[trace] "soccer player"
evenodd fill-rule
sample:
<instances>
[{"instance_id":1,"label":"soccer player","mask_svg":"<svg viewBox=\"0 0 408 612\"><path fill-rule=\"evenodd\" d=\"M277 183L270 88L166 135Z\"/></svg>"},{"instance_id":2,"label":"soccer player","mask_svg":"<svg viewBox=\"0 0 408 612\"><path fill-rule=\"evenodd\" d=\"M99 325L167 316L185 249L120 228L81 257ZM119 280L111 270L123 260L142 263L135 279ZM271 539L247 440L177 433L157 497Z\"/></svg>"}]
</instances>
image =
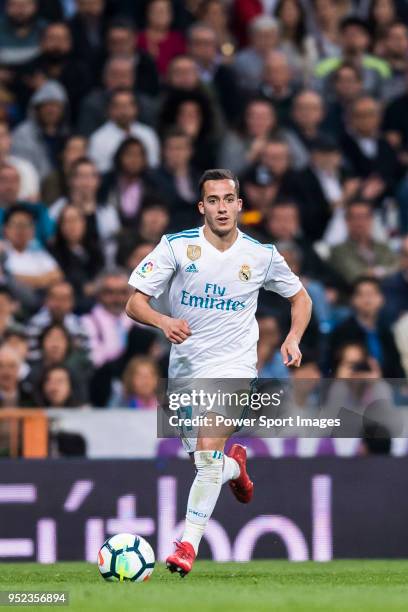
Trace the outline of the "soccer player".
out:
<instances>
[{"instance_id":1,"label":"soccer player","mask_svg":"<svg viewBox=\"0 0 408 612\"><path fill-rule=\"evenodd\" d=\"M274 246L260 243L238 229L238 217L242 207L237 179L228 169L206 170L200 180L201 201L197 204L205 222L203 226L163 236L160 242L132 273L129 282L135 290L128 302L126 312L132 319L161 329L172 344L169 367L169 379L254 378L256 374L258 327L255 315L260 287L276 292L291 301L291 328L281 347L282 359L287 367L299 367L302 357L299 344L311 317L311 300L301 283ZM224 445L234 430L225 430L218 433L201 427L195 440L182 440L188 450L194 453L196 475L189 494L184 532L180 542L176 542L176 550L166 560L169 569L183 576L191 570L206 526L214 509L223 483L228 482L237 500L245 504L252 499L253 485L246 471L246 449L239 444L233 445L228 456L224 452ZM149 304L152 297L157 298L167 291L170 316L160 313Z\"/></svg>"}]
</instances>

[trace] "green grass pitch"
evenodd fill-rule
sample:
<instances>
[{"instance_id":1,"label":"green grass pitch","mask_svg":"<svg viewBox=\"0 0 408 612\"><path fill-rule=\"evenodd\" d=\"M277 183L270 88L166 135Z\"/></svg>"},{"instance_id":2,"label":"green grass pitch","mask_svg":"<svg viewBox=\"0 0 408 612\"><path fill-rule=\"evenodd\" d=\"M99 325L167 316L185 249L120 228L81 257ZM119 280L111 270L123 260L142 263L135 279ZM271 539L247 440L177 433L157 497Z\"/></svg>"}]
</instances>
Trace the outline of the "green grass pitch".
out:
<instances>
[{"instance_id":1,"label":"green grass pitch","mask_svg":"<svg viewBox=\"0 0 408 612\"><path fill-rule=\"evenodd\" d=\"M0 563L0 590L30 591L64 590L69 592L70 602L68 606L41 606L42 609L95 612L100 612L116 610L138 612L152 611L163 612L184 612L189 609L198 612L240 612L244 611L293 612L323 611L328 612L408 611L408 561L353 561L290 563L286 561L254 561L247 563L217 563L206 561L197 562L192 573L183 579L176 575L171 575L162 564L157 565L150 581L138 584L128 583L106 583L99 575L96 564L78 563L60 563L52 565ZM30 609L34 606L23 606Z\"/></svg>"}]
</instances>

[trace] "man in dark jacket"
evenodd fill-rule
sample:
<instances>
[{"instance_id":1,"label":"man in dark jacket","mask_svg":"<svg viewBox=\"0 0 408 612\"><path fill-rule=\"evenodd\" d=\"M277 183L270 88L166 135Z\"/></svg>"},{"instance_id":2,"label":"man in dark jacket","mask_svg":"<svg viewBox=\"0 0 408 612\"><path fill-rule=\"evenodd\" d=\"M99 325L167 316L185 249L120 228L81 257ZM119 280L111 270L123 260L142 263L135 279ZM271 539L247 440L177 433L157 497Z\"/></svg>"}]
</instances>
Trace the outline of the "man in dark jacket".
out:
<instances>
[{"instance_id":1,"label":"man in dark jacket","mask_svg":"<svg viewBox=\"0 0 408 612\"><path fill-rule=\"evenodd\" d=\"M302 221L302 227L306 236L312 241L321 239L334 210L342 205L344 201L344 182L346 177L342 163L340 152L335 142L327 138L321 137L312 143L310 149L311 153L310 162L304 169L298 172L293 181L296 201L298 202Z\"/></svg>"},{"instance_id":2,"label":"man in dark jacket","mask_svg":"<svg viewBox=\"0 0 408 612\"><path fill-rule=\"evenodd\" d=\"M41 54L36 62L38 70L44 73L47 78L56 80L63 85L68 95L72 115L75 119L78 106L81 100L88 92L92 84L92 79L90 71L87 64L73 56L73 44L71 32L67 24L63 22L55 22L49 24L44 30L41 37L40 48Z\"/></svg>"},{"instance_id":3,"label":"man in dark jacket","mask_svg":"<svg viewBox=\"0 0 408 612\"><path fill-rule=\"evenodd\" d=\"M300 220L299 208L294 201L286 200L280 200L273 204L267 214L264 225L264 232L259 234L258 236L262 242L295 242L302 255L302 274L311 279L317 279L327 286L341 291L346 288L344 283L337 273L333 270L331 266L321 259L317 253L310 244L310 240L303 236Z\"/></svg>"},{"instance_id":4,"label":"man in dark jacket","mask_svg":"<svg viewBox=\"0 0 408 612\"><path fill-rule=\"evenodd\" d=\"M379 281L370 277L361 277L354 285L351 301L353 311L350 317L335 328L331 335L329 343L329 368L333 367L335 354L342 345L351 342L361 343L365 345L370 356L377 361L385 378L404 378L404 372L401 365L401 359L391 331L387 325L381 320L380 313L384 303L384 298Z\"/></svg>"},{"instance_id":5,"label":"man in dark jacket","mask_svg":"<svg viewBox=\"0 0 408 612\"><path fill-rule=\"evenodd\" d=\"M385 196L393 193L396 182L401 175L401 167L398 161L395 151L380 133L381 111L379 103L372 97L366 95L357 99L351 106L348 121L348 130L341 142L342 151L350 167L351 172L371 183L371 193L370 198L379 202Z\"/></svg>"},{"instance_id":6,"label":"man in dark jacket","mask_svg":"<svg viewBox=\"0 0 408 612\"><path fill-rule=\"evenodd\" d=\"M106 56L104 59L104 63L109 59L114 57L129 58L133 60L137 93L141 93L152 96L158 95L159 89L159 79L155 63L152 57L147 53L137 48L137 34L133 22L124 18L116 18L109 23L106 33Z\"/></svg>"},{"instance_id":7,"label":"man in dark jacket","mask_svg":"<svg viewBox=\"0 0 408 612\"><path fill-rule=\"evenodd\" d=\"M95 131L104 124L107 118L110 100L112 95L115 90L123 88L132 90L137 96L140 120L144 123L150 125L154 124L157 105L151 97L139 92L138 84L135 80L135 60L130 57L113 56L107 60L102 73L102 86L92 89L87 96L81 100L77 125L78 132L88 138Z\"/></svg>"},{"instance_id":8,"label":"man in dark jacket","mask_svg":"<svg viewBox=\"0 0 408 612\"><path fill-rule=\"evenodd\" d=\"M189 29L188 36L188 49L190 56L194 59L197 64L202 84L209 89L210 93L214 94L227 122L233 122L238 117L242 107L242 96L238 87L234 71L229 67L221 63L217 54L217 36L214 30L210 27L204 24L195 24Z\"/></svg>"},{"instance_id":9,"label":"man in dark jacket","mask_svg":"<svg viewBox=\"0 0 408 612\"><path fill-rule=\"evenodd\" d=\"M103 52L107 16L106 13L106 0L95 0L91 3L86 0L77 0L77 10L75 14L68 23L72 34L75 52L76 56L93 70L92 74L97 74L97 69L100 63Z\"/></svg>"}]
</instances>

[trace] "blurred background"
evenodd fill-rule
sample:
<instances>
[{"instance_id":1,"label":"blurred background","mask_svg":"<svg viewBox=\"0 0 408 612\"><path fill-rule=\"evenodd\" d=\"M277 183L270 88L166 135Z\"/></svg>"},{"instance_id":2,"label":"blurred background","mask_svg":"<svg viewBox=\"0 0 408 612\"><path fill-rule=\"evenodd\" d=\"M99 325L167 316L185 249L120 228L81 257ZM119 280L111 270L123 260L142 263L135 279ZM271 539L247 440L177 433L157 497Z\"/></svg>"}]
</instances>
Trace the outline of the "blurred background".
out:
<instances>
[{"instance_id":1,"label":"blurred background","mask_svg":"<svg viewBox=\"0 0 408 612\"><path fill-rule=\"evenodd\" d=\"M239 175L244 205L239 227L260 242L273 242L305 284L314 302L313 318L302 344L303 366L291 374L282 364L279 348L290 322L290 305L276 294L260 291L258 314L260 333L258 370L261 378L296 378L310 381L296 397L297 407L313 408L318 381L332 378L335 401L366 406L384 399L403 413L408 403L408 6L401 0L0 0L0 456L0 506L1 522L0 557L33 558L44 561L60 558L91 558L101 537L125 525L114 521L137 520L135 488L145 516L158 513L161 529L148 522L128 525L129 529L157 540L157 549L163 552L173 533L165 521L181 520L184 496L193 473L177 439L161 440L156 437L157 392L161 376L166 377L169 345L158 331L132 323L124 314L130 272L166 233L202 224L196 208L198 176L209 167L227 167ZM373 435L368 426L359 438L247 440L259 491L252 523L242 516L235 525L222 518L241 514L222 497L207 552L219 560L253 555L325 559L338 556L406 556L401 536L405 526L394 521L385 535L384 526L390 518L387 506L398 489L408 443L385 428ZM354 507L350 534L340 528ZM299 528L284 516L300 511ZM29 523L33 540L17 536ZM261 548L253 543L264 533L271 533ZM18 538L22 554L6 542ZM72 539L74 525L85 541ZM361 381L345 390L343 380ZM60 537L59 527L71 525ZM80 523L69 523L74 513Z\"/></svg>"}]
</instances>

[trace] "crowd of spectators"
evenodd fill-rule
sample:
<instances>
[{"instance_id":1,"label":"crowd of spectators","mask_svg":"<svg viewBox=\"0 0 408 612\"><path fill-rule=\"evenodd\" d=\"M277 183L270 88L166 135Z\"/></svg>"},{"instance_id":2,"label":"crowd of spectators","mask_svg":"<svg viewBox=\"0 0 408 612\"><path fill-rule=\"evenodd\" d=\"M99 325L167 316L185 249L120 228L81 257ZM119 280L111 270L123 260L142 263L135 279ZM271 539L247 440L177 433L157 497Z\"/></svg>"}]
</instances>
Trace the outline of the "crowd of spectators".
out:
<instances>
[{"instance_id":1,"label":"crowd of spectators","mask_svg":"<svg viewBox=\"0 0 408 612\"><path fill-rule=\"evenodd\" d=\"M201 224L196 205L198 177L208 167L226 167L239 174L244 207L239 227L254 238L275 243L313 297L314 315L302 345L305 356L302 376L405 378L408 374L408 4L400 0L89 0L0 0L0 406L80 407L155 407L156 382L165 375L169 346L158 331L134 324L125 314L129 273L165 234ZM262 377L289 377L278 353L290 319L290 304L274 293L261 292L259 302L259 370Z\"/></svg>"}]
</instances>

